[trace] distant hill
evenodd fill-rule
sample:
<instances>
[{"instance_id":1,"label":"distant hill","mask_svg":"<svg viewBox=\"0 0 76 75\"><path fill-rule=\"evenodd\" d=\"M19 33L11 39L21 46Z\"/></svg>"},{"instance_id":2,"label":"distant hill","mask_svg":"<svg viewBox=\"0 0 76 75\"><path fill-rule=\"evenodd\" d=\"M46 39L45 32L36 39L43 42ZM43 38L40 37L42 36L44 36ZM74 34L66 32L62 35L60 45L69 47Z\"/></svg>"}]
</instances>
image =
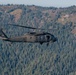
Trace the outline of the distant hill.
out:
<instances>
[{"instance_id":1,"label":"distant hill","mask_svg":"<svg viewBox=\"0 0 76 75\"><path fill-rule=\"evenodd\" d=\"M10 16L11 19L15 21L13 22L16 23L20 22L22 24L30 25L34 26L35 25L41 27L45 25L47 22L47 24L51 23L55 22L53 23L58 23L64 25L66 25L68 23L72 23L72 25L75 25L76 23L76 19L75 21L76 17L76 6L73 6L65 8L60 8L48 7L44 8L46 7L33 6L35 5L30 6L18 5L11 5L7 4L9 5L4 6L6 5L2 6L4 5L0 5L0 13L2 17L2 13L4 16L4 14L8 14L7 18Z\"/></svg>"},{"instance_id":2,"label":"distant hill","mask_svg":"<svg viewBox=\"0 0 76 75\"><path fill-rule=\"evenodd\" d=\"M7 23L18 24L33 27L43 28L47 29L46 31L50 32L56 36L57 38L58 36L58 43L50 43L50 44L47 48L46 44L40 45L41 44L21 43L12 43L10 47L9 42L1 41L0 39L0 69L1 75L75 75L76 73L76 38L76 6L73 6L65 8L46 7L42 7L33 5L29 6L21 5L13 5L7 4L9 5L0 5L0 27L2 27L4 31L8 36L9 37L18 36L22 35L31 30L26 29L22 28L15 27L7 25L6 25ZM50 31L48 31L48 28L52 28L52 30Z\"/></svg>"}]
</instances>

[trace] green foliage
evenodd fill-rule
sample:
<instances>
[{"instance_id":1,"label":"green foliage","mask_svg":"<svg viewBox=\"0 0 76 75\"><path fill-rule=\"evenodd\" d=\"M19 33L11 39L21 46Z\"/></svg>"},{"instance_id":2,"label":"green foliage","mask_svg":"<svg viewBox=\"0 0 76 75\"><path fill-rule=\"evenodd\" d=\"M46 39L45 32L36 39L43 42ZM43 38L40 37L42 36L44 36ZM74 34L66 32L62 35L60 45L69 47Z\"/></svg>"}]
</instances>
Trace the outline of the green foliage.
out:
<instances>
[{"instance_id":1,"label":"green foliage","mask_svg":"<svg viewBox=\"0 0 76 75\"><path fill-rule=\"evenodd\" d=\"M42 13L48 11L48 10L52 10L56 11L58 9L56 8L48 8L32 6L16 5L16 8L13 4L13 8L9 9L7 13L4 13L0 14L0 27L4 28L5 29L4 31L8 36L9 37L18 36L22 35L26 32L29 31L28 29L20 28L15 27L6 25L6 23L15 23L14 16L10 14L10 11L14 10L18 8L22 9L22 12L21 17L17 22L18 24L32 26L36 27L47 28L46 32L47 30L48 32L48 28L51 27L58 29L56 30L51 30L51 34L52 32L58 39L58 44L57 42L53 43L49 43L51 44L47 47L45 43L42 45L41 46L38 42L37 44L35 43L12 43L10 46L10 42L0 41L0 75L74 75L76 74L75 70L76 72L76 42L73 40L76 40L71 31L73 27L74 26L70 23L68 23L65 25L64 26L56 22L56 21L60 15L58 14L60 13L55 14L58 15L52 20L54 21L49 21L47 17L51 17L48 12L46 13Z\"/></svg>"}]
</instances>

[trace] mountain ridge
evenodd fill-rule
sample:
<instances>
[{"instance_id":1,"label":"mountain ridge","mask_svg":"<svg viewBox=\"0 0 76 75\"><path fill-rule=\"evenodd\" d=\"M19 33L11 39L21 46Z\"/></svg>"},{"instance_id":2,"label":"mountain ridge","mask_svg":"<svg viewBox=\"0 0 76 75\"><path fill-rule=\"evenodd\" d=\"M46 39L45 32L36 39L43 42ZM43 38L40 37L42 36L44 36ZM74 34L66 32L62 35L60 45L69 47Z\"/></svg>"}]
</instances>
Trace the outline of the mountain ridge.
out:
<instances>
[{"instance_id":1,"label":"mountain ridge","mask_svg":"<svg viewBox=\"0 0 76 75\"><path fill-rule=\"evenodd\" d=\"M32 31L27 29L17 27L9 26L8 23L14 24L18 24L26 26L36 27L39 28L43 28L48 29L44 32L48 32L51 33L57 37L58 39L58 44L57 42L53 43L49 43L51 44L47 47L45 43L42 45L34 43L33 44L29 43L12 43L10 47L9 42L7 42L0 40L0 74L3 75L75 75L76 73L76 38L76 20L75 22L76 16L76 6L72 6L67 8L61 8L47 7L33 6L35 5L30 6L20 5L11 5L7 4L9 5L0 5L0 27L2 27L4 31L8 36L9 37L22 35L26 33ZM51 27L53 30L49 31L47 30ZM54 29L55 27L56 29L55 31Z\"/></svg>"}]
</instances>

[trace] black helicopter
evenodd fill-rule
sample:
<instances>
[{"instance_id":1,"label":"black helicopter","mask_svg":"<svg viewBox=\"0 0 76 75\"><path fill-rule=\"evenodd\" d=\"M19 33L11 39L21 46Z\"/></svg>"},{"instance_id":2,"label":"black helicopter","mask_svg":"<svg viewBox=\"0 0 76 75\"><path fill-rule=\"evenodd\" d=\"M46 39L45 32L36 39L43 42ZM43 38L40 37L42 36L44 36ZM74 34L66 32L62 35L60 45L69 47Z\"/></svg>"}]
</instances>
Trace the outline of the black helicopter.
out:
<instances>
[{"instance_id":1,"label":"black helicopter","mask_svg":"<svg viewBox=\"0 0 76 75\"><path fill-rule=\"evenodd\" d=\"M4 30L0 29L0 39L1 39L5 41L14 42L22 42L35 43L41 43L39 44L47 43L48 46L50 42L56 42L57 40L57 39L53 34L46 32L29 32L21 36L15 37L11 37L11 38L6 35L3 31ZM15 24L7 24L10 25L21 27L32 29L44 30L46 29L37 28L24 26L19 25Z\"/></svg>"}]
</instances>

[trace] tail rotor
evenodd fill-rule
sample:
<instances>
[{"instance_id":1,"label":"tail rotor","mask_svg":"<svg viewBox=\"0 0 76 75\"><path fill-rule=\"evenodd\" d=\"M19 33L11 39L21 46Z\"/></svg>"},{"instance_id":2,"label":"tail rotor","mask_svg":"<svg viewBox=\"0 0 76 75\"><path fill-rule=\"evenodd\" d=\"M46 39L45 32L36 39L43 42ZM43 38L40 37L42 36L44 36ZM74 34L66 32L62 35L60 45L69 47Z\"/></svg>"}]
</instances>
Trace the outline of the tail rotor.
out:
<instances>
[{"instance_id":1,"label":"tail rotor","mask_svg":"<svg viewBox=\"0 0 76 75\"><path fill-rule=\"evenodd\" d=\"M0 28L0 39L4 39L8 38L6 34L4 33L2 28Z\"/></svg>"}]
</instances>

